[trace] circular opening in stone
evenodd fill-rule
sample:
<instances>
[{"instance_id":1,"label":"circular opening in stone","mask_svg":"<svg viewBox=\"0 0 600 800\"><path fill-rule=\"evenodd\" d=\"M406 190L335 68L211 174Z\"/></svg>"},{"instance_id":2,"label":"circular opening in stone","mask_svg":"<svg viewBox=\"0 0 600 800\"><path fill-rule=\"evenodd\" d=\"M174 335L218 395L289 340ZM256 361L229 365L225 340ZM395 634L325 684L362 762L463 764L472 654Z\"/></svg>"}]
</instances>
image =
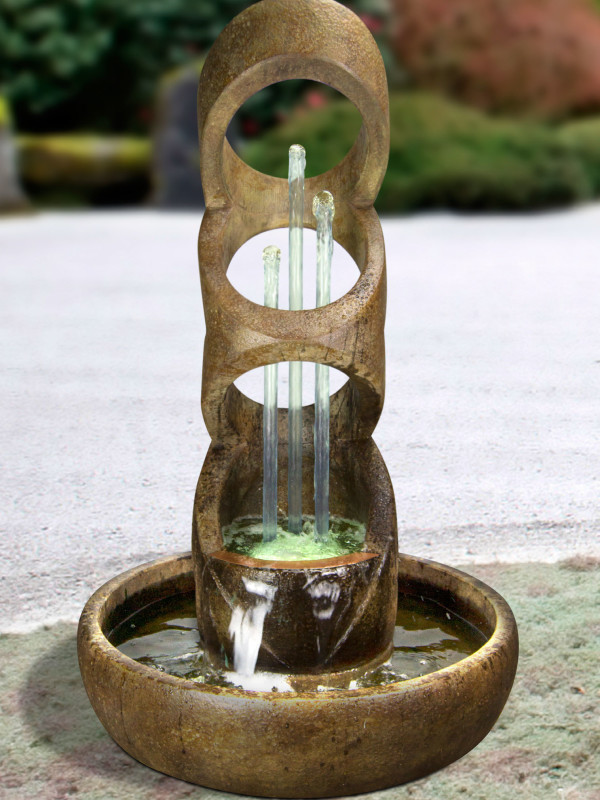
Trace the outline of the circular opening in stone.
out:
<instances>
[{"instance_id":1,"label":"circular opening in stone","mask_svg":"<svg viewBox=\"0 0 600 800\"><path fill-rule=\"evenodd\" d=\"M235 289L246 298L260 305L264 305L264 271L262 254L264 248L270 245L276 245L281 250L281 260L279 272L279 309L289 309L289 245L287 228L280 228L261 233L248 240L234 254L227 271L227 278ZM351 290L359 276L358 266L350 254L338 243L334 241L331 276L331 303L340 298ZM304 231L303 250L304 263L303 270L303 281L304 309L315 309L316 295L316 232L305 227Z\"/></svg>"},{"instance_id":2,"label":"circular opening in stone","mask_svg":"<svg viewBox=\"0 0 600 800\"><path fill-rule=\"evenodd\" d=\"M264 396L264 366L249 371L240 376L234 383L241 393L258 403L263 404ZM311 406L315 400L315 362L302 362L303 369L302 396L303 406ZM288 392L289 388L288 377L288 362L281 362L278 366L278 407L288 409ZM339 370L329 367L330 396L340 390L348 381L347 375Z\"/></svg>"},{"instance_id":3,"label":"circular opening in stone","mask_svg":"<svg viewBox=\"0 0 600 800\"><path fill-rule=\"evenodd\" d=\"M306 179L329 171L343 160L354 144L362 125L362 117L354 104L336 90L322 83L308 80L287 80L269 85L249 98L237 111L229 125L228 138L233 148L243 161L257 171L276 177L287 178L289 146L296 143L303 145L306 151Z\"/></svg>"}]
</instances>

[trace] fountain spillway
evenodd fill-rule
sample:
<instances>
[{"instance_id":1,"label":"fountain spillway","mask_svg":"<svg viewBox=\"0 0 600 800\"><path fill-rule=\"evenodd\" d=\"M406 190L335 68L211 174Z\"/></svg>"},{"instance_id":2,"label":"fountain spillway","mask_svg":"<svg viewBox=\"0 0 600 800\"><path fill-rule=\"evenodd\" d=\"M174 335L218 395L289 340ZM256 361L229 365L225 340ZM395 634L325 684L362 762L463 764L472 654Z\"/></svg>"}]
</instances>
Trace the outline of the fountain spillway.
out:
<instances>
[{"instance_id":1,"label":"fountain spillway","mask_svg":"<svg viewBox=\"0 0 600 800\"><path fill-rule=\"evenodd\" d=\"M371 791L421 777L465 754L489 731L508 697L516 667L518 645L515 621L506 603L488 587L454 569L398 553L394 496L388 472L372 437L384 399L385 252L381 227L373 206L386 169L389 141L387 84L381 56L367 28L350 10L330 0L261 0L234 19L214 44L201 74L198 105L201 167L206 206L199 237L199 262L206 323L202 388L202 411L212 442L199 477L193 512L192 553L159 560L112 579L88 601L80 621L78 647L82 676L94 709L113 738L132 756L162 772L221 790L275 797L319 797ZM364 119L360 135L343 161L325 174L305 181L304 224L312 227L312 197L325 188L335 196L334 238L353 256L361 275L347 295L322 307L299 311L258 306L237 293L226 276L231 257L252 235L288 225L288 183L252 170L233 152L225 136L230 119L245 100L269 84L296 77L329 84L353 102ZM365 523L364 551L321 561L272 562L231 553L224 547L223 528L238 518L262 514L263 408L237 390L234 381L248 370L282 362L311 361L342 370L349 380L330 400L330 512ZM255 666L290 678L293 692L257 691L198 683L161 672L127 657L109 642L110 630L148 603L193 591L205 657L219 667L235 662L236 632L247 608L261 624ZM487 642L462 661L423 677L370 688L331 689L340 675L358 676L390 657L398 596L429 597L478 628ZM314 407L302 408L302 496L293 502L313 514ZM278 410L278 497L285 498L288 479L288 411Z\"/></svg>"}]
</instances>

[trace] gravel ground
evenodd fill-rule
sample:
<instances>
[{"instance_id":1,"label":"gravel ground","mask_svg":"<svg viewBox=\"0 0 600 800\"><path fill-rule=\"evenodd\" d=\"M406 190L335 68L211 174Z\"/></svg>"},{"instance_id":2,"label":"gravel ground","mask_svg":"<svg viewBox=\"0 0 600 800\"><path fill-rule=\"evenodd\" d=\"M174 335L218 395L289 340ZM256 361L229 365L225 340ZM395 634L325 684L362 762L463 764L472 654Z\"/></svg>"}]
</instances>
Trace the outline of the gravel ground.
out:
<instances>
[{"instance_id":1,"label":"gravel ground","mask_svg":"<svg viewBox=\"0 0 600 800\"><path fill-rule=\"evenodd\" d=\"M74 622L90 592L111 576L145 560L189 547L192 495L208 441L200 411L203 322L195 249L200 215L147 212L52 214L0 221L2 374L0 450L4 469L0 497L3 514L0 533L0 630L18 632L60 619ZM515 217L458 217L438 214L383 222L388 254L387 393L385 410L375 433L396 489L401 550L452 563L502 561L556 561L578 553L600 556L600 335L600 205L563 213ZM231 272L236 285L251 297L261 288L258 243L252 242L239 253ZM341 291L354 274L351 267L338 276Z\"/></svg>"}]
</instances>

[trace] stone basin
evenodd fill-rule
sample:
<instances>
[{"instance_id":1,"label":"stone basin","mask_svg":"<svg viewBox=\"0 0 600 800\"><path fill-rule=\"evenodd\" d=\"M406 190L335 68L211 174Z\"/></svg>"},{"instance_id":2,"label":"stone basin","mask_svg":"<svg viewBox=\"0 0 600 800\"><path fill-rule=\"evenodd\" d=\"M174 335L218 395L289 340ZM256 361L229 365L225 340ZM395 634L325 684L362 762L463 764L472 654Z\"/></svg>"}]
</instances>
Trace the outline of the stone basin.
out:
<instances>
[{"instance_id":1,"label":"stone basin","mask_svg":"<svg viewBox=\"0 0 600 800\"><path fill-rule=\"evenodd\" d=\"M135 759L163 773L218 790L268 797L324 797L370 792L421 778L463 756L485 737L501 713L514 679L518 655L518 633L512 612L502 597L477 579L445 565L407 555L399 555L398 593L428 597L468 620L488 638L479 650L450 666L421 677L373 688L294 692L260 692L203 684L170 675L132 660L109 643L107 636L117 623L145 605L170 596L194 591L194 577L191 553L169 556L134 568L110 580L91 597L83 610L78 631L78 655L84 683L94 710L111 737Z\"/></svg>"}]
</instances>

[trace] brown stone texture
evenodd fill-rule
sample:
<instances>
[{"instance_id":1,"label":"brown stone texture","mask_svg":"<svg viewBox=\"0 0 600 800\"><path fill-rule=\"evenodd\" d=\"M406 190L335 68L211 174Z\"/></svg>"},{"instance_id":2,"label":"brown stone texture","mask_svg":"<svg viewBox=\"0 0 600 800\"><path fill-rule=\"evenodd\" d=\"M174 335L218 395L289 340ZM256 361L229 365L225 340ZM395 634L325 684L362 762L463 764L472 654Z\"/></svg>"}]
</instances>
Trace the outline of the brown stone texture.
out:
<instances>
[{"instance_id":1,"label":"brown stone texture","mask_svg":"<svg viewBox=\"0 0 600 800\"><path fill-rule=\"evenodd\" d=\"M130 659L109 643L106 634L138 607L194 588L193 564L190 554L181 554L142 565L112 579L92 596L82 613L78 634L78 653L83 680L94 710L107 731L125 751L153 769L208 787L245 794L274 797L327 797L373 791L420 778L463 756L487 734L503 708L511 688L517 664L518 640L515 619L503 598L479 580L441 564L404 555L399 558L398 592L431 597L479 627L490 638L479 650L454 665L422 677L378 687L343 690L284 692L255 692L198 683L170 675Z\"/></svg>"},{"instance_id":2,"label":"brown stone texture","mask_svg":"<svg viewBox=\"0 0 600 800\"><path fill-rule=\"evenodd\" d=\"M198 93L203 185L207 207L199 236L199 258L206 323L202 408L212 442L199 478L194 507L192 553L164 558L130 570L101 587L85 605L78 631L78 654L83 681L96 714L115 741L131 756L161 772L216 789L270 797L326 797L372 791L419 778L460 758L487 734L506 702L517 666L518 640L515 620L505 600L479 581L441 564L398 554L394 496L386 466L371 436L382 408L384 391L385 260L381 227L372 206L385 171L389 141L387 90L382 61L373 39L358 18L333 0L264 0L246 10L228 26L207 58ZM306 182L307 221L314 193L327 187L336 198L335 238L353 255L361 274L352 290L338 301L312 311L285 311L254 305L235 291L225 276L232 255L251 235L287 224L287 182L252 172L224 140L229 120L246 98L270 83L292 77L320 80L335 87L355 103L365 123L353 148L337 168ZM478 651L450 667L419 678L371 688L317 691L308 683L291 692L251 691L199 683L170 675L130 659L107 641L111 630L137 609L195 587L199 627L206 653L215 661L230 644L227 629L246 578L265 584L276 601L263 629L262 664L281 671L318 676L385 658L391 647L398 593L430 597L477 626L488 639ZM246 370L285 360L317 361L344 370L350 380L332 399L331 511L366 523L366 552L336 559L275 564L223 552L222 527L236 517L259 512L261 487L261 406L239 393L232 382ZM311 433L314 408L304 412L305 472L303 486L305 511L311 513ZM333 580L339 592L334 608L321 605L326 593L307 591L318 580ZM286 412L280 411L280 483L286 485Z\"/></svg>"},{"instance_id":3,"label":"brown stone texture","mask_svg":"<svg viewBox=\"0 0 600 800\"><path fill-rule=\"evenodd\" d=\"M546 118L559 118L571 114L597 111L600 107L600 12L586 0L449 0L394 0L395 12L393 44L396 55L415 85L440 91L467 103L495 112L535 115Z\"/></svg>"},{"instance_id":4,"label":"brown stone texture","mask_svg":"<svg viewBox=\"0 0 600 800\"><path fill-rule=\"evenodd\" d=\"M388 96L384 65L373 38L361 20L343 6L329 0L302 0L293 5L293 25L288 0L268 0L250 7L231 22L209 52L200 80L198 109L201 171L207 207L199 236L199 260L206 325L203 368L202 412L213 442L200 475L194 510L193 538L199 623L207 651L216 663L231 662L231 640L228 630L235 598L244 598L243 581L260 580L273 586L275 607L266 617L258 666L295 673L333 672L385 657L391 645L396 605L395 585L397 540L394 498L389 475L371 436L382 409L385 383L384 328L386 295L384 242L373 204L386 170L389 146ZM323 188L332 192L336 204L334 236L354 257L361 274L354 287L342 298L324 307L299 312L261 307L241 296L226 279L231 256L253 235L288 224L288 182L256 172L240 160L224 137L231 119L245 100L267 85L291 78L305 78L329 84L353 101L363 117L363 126L347 158L328 172L306 181L304 224L313 228L312 200ZM366 523L366 546L373 559L355 565L341 559L326 566L346 611L319 631L310 602L302 603L310 562L268 569L254 559L223 560L222 528L238 517L261 514L262 468L262 406L240 393L233 382L246 371L285 360L321 362L345 372L350 380L331 398L331 512ZM313 513L313 406L303 411L303 513ZM282 515L287 513L287 410L279 410L278 496Z\"/></svg>"}]
</instances>

